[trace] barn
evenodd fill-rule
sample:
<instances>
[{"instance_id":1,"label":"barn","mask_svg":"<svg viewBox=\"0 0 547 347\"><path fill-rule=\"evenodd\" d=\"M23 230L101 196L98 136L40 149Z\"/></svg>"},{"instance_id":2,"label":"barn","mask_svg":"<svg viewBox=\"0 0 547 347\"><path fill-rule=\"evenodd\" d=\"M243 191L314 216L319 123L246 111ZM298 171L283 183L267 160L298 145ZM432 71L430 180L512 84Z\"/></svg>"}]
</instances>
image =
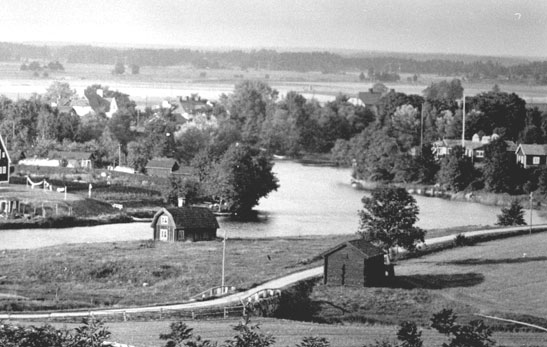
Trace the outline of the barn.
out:
<instances>
[{"instance_id":1,"label":"barn","mask_svg":"<svg viewBox=\"0 0 547 347\"><path fill-rule=\"evenodd\" d=\"M212 240L216 238L216 232L219 226L215 216L209 209L202 207L196 207L184 206L175 208L163 208L156 213L151 224L153 231L153 236L154 240L167 241L171 242L180 241L195 241Z\"/></svg>"},{"instance_id":2,"label":"barn","mask_svg":"<svg viewBox=\"0 0 547 347\"><path fill-rule=\"evenodd\" d=\"M381 283L385 279L384 251L363 239L358 239L344 242L323 253L324 263L324 284L332 285L363 286L376 285Z\"/></svg>"}]
</instances>

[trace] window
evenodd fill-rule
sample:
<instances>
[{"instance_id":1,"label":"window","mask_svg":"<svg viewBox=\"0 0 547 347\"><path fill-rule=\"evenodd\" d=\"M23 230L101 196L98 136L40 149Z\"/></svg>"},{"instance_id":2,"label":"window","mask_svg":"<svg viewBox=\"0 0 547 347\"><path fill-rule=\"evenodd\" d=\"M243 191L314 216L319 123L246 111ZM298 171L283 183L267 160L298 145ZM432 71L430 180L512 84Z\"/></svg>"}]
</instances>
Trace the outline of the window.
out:
<instances>
[{"instance_id":1,"label":"window","mask_svg":"<svg viewBox=\"0 0 547 347\"><path fill-rule=\"evenodd\" d=\"M167 225L168 223L168 216L164 216L166 215L162 216L161 216L160 220L160 224Z\"/></svg>"},{"instance_id":2,"label":"window","mask_svg":"<svg viewBox=\"0 0 547 347\"><path fill-rule=\"evenodd\" d=\"M6 156L5 152L2 151L1 154L2 152L2 158L5 158L5 154Z\"/></svg>"},{"instance_id":3,"label":"window","mask_svg":"<svg viewBox=\"0 0 547 347\"><path fill-rule=\"evenodd\" d=\"M166 228L161 228L160 231L160 240L167 240L168 236L168 229Z\"/></svg>"},{"instance_id":4,"label":"window","mask_svg":"<svg viewBox=\"0 0 547 347\"><path fill-rule=\"evenodd\" d=\"M533 164L535 165L539 165L540 163L540 157L536 156L534 156L533 159Z\"/></svg>"},{"instance_id":5,"label":"window","mask_svg":"<svg viewBox=\"0 0 547 347\"><path fill-rule=\"evenodd\" d=\"M476 157L479 158L484 158L484 151L482 150L477 150L476 153Z\"/></svg>"}]
</instances>

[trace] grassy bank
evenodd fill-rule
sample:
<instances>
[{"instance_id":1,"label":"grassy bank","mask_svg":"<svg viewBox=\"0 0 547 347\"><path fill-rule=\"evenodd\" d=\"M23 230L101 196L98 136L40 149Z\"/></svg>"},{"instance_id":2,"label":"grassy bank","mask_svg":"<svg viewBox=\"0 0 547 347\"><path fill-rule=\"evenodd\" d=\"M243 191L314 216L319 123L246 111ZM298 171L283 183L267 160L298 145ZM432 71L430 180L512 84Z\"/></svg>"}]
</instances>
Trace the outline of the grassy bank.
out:
<instances>
[{"instance_id":1,"label":"grassy bank","mask_svg":"<svg viewBox=\"0 0 547 347\"><path fill-rule=\"evenodd\" d=\"M95 307L122 305L127 306L182 301L206 289L221 284L222 241L188 243L165 243L150 241L134 242L88 244L82 245L74 244L31 250L3 251L0 255L0 293L15 294L28 298L28 300L0 300L0 310L5 311ZM285 239L229 240L226 249L226 283L241 289L249 288L269 279L321 264L310 260L323 251L348 238L348 235L332 237L308 237Z\"/></svg>"},{"instance_id":2,"label":"grassy bank","mask_svg":"<svg viewBox=\"0 0 547 347\"><path fill-rule=\"evenodd\" d=\"M311 297L318 309L315 315L317 319L329 322L361 322L387 324L394 324L406 320L413 320L427 326L429 317L443 308L453 308L464 320L477 319L473 313L483 313L547 326L547 308L545 304L544 289L547 284L547 272L542 270L547 266L547 259L544 255L544 245L547 240L547 234L541 233L514 238L498 240L467 247L455 248L441 252L401 261L396 268L396 278L384 287L378 288L347 288L318 285L314 287ZM522 329L519 326L492 321L487 323L500 330Z\"/></svg>"}]
</instances>

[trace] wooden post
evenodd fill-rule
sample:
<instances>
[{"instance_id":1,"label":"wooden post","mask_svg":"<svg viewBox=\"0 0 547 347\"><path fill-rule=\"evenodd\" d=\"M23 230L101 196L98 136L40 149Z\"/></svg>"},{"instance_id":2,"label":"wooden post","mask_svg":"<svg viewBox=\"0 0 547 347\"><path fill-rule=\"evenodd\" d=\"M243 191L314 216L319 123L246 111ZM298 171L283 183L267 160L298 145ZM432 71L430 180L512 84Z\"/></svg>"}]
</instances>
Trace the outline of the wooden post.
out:
<instances>
[{"instance_id":1,"label":"wooden post","mask_svg":"<svg viewBox=\"0 0 547 347\"><path fill-rule=\"evenodd\" d=\"M127 318L126 311L123 311L123 319L125 323L127 320Z\"/></svg>"},{"instance_id":2,"label":"wooden post","mask_svg":"<svg viewBox=\"0 0 547 347\"><path fill-rule=\"evenodd\" d=\"M223 318L226 319L228 315L227 310L226 306L225 308L224 306L223 313Z\"/></svg>"},{"instance_id":3,"label":"wooden post","mask_svg":"<svg viewBox=\"0 0 547 347\"><path fill-rule=\"evenodd\" d=\"M160 320L162 320L162 318L163 308L160 308Z\"/></svg>"},{"instance_id":4,"label":"wooden post","mask_svg":"<svg viewBox=\"0 0 547 347\"><path fill-rule=\"evenodd\" d=\"M192 316L192 320L195 320L195 315L194 311L191 312Z\"/></svg>"},{"instance_id":5,"label":"wooden post","mask_svg":"<svg viewBox=\"0 0 547 347\"><path fill-rule=\"evenodd\" d=\"M56 217L58 214L58 204L55 205L56 213Z\"/></svg>"}]
</instances>

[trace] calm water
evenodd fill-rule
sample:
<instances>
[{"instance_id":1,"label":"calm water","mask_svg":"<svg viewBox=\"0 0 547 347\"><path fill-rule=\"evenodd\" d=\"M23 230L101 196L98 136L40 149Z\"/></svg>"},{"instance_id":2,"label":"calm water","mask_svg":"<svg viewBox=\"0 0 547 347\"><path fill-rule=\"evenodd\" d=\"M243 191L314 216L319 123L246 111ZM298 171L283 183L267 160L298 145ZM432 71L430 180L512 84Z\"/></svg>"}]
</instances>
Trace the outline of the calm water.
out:
<instances>
[{"instance_id":1,"label":"calm water","mask_svg":"<svg viewBox=\"0 0 547 347\"><path fill-rule=\"evenodd\" d=\"M276 162L274 169L280 182L280 189L261 200L257 209L259 213L256 221L243 223L231 221L225 218L219 219L219 236L226 230L228 237L269 237L310 235L351 234L356 232L358 225L357 211L361 208L361 199L364 193L353 189L350 184L350 170L326 167L305 166L291 162ZM0 249L33 248L65 243L137 240L149 239L153 236L149 223L130 223L113 225L59 229L0 230ZM415 196L420 208L419 226L426 229L451 227L469 225L494 225L501 208L471 203L457 202L434 198ZM534 224L547 223L546 219L539 216L534 211L533 220Z\"/></svg>"}]
</instances>

